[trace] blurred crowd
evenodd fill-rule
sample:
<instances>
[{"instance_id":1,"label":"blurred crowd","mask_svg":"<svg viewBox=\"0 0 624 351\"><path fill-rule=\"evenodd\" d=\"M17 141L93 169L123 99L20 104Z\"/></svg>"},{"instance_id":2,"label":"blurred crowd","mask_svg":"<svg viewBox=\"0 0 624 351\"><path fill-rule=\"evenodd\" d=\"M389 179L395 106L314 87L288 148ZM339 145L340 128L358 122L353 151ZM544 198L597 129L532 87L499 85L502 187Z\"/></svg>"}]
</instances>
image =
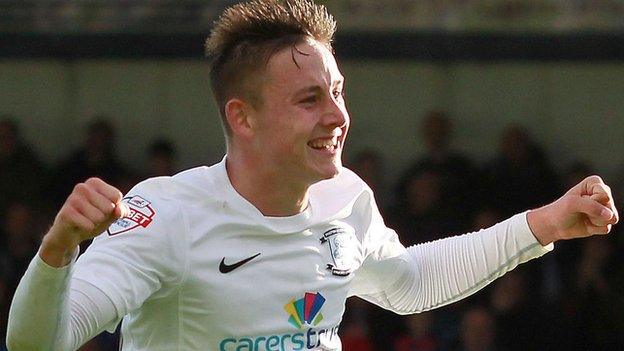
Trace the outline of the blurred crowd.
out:
<instances>
[{"instance_id":1,"label":"blurred crowd","mask_svg":"<svg viewBox=\"0 0 624 351\"><path fill-rule=\"evenodd\" d=\"M212 23L223 9L241 0L230 0L209 1L201 0L165 0L155 1L133 0L81 0L67 1L25 0L15 1L11 0L0 2L0 24L4 25L4 30L14 30L28 32L64 32L68 31L87 32L147 32L151 31L188 32L198 32L211 27Z\"/></svg>"},{"instance_id":2,"label":"blurred crowd","mask_svg":"<svg viewBox=\"0 0 624 351\"><path fill-rule=\"evenodd\" d=\"M415 0L345 0L339 1L317 0L317 2L325 4L345 27L358 28L373 28L370 23L382 19L386 26L395 27L392 19L402 18L407 19L406 28L425 28L429 30L492 29L492 24L497 29L509 30L518 25L520 29L541 31L570 29L581 30L621 30L624 26L622 19L624 4L618 0L576 0L572 1L542 0L523 1L515 0ZM152 32L195 33L204 32L209 29L216 18L225 8L242 0L161 0L157 1L135 0L83 0L61 1L39 0L0 0L0 31L45 32L78 32L87 33L110 32L131 32L148 33ZM374 21L369 16L375 16Z\"/></svg>"},{"instance_id":3,"label":"blurred crowd","mask_svg":"<svg viewBox=\"0 0 624 351\"><path fill-rule=\"evenodd\" d=\"M553 252L519 267L463 301L431 311L407 316L398 316L356 298L350 298L341 330L344 351L394 350L399 351L613 350L624 350L624 266L618 253L624 244L616 227L613 235L558 243ZM481 165L453 146L453 122L444 111L430 111L421 120L420 128L413 136L424 143L425 152L414 160L396 184L388 184L384 170L388 165L378 150L367 149L346 160L346 165L360 175L373 189L388 226L397 230L404 245L414 245L488 227L516 213L548 203L585 177L595 172L590 163L578 161L558 171L548 158L547 151L532 138L529 129L521 125L508 125L501 136L497 156ZM131 169L122 163L115 148L115 126L105 117L94 118L87 128L82 145L54 165L45 164L21 134L16 117L0 117L0 337L4 340L8 310L14 290L36 250L41 239L73 185L95 175L126 192L136 183L148 177L175 174L177 170L175 143L164 138L155 139L145 151L148 164L147 169ZM94 351L117 349L117 334L104 333L80 349Z\"/></svg>"}]
</instances>

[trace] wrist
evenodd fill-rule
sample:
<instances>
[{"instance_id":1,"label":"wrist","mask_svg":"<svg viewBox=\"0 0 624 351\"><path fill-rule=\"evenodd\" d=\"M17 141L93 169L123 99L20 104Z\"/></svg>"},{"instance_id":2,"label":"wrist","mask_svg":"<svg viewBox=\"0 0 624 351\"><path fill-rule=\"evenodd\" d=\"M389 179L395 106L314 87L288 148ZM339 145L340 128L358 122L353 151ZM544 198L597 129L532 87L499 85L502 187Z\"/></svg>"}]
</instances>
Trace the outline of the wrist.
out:
<instances>
[{"instance_id":1,"label":"wrist","mask_svg":"<svg viewBox=\"0 0 624 351\"><path fill-rule=\"evenodd\" d=\"M556 228L556 226L551 223L549 214L548 213L548 207L545 206L540 208L528 211L527 216L527 220L530 230L541 245L545 246L558 240L558 234Z\"/></svg>"},{"instance_id":2,"label":"wrist","mask_svg":"<svg viewBox=\"0 0 624 351\"><path fill-rule=\"evenodd\" d=\"M49 233L44 236L39 252L41 259L49 265L55 267L60 267L68 265L71 261L79 243L69 240L60 240L50 233Z\"/></svg>"}]
</instances>

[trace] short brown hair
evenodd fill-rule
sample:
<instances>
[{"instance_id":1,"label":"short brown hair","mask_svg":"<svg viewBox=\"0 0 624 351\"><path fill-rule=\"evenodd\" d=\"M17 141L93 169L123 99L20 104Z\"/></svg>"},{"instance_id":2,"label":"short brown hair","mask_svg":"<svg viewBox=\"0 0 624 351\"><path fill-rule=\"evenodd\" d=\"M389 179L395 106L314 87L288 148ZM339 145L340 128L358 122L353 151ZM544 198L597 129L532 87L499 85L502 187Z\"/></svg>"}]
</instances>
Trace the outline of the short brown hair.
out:
<instances>
[{"instance_id":1,"label":"short brown hair","mask_svg":"<svg viewBox=\"0 0 624 351\"><path fill-rule=\"evenodd\" d=\"M309 37L319 42L332 51L332 42L336 27L336 22L324 6L315 4L312 0L255 0L238 4L226 9L216 22L212 31L205 44L206 55L211 61L210 81L214 96L219 107L223 125L227 136L231 135L231 130L225 118L225 104L236 95L246 98L253 104L260 104L261 100L257 86L262 77L253 73L262 73L273 54L289 45L293 47Z\"/></svg>"}]
</instances>

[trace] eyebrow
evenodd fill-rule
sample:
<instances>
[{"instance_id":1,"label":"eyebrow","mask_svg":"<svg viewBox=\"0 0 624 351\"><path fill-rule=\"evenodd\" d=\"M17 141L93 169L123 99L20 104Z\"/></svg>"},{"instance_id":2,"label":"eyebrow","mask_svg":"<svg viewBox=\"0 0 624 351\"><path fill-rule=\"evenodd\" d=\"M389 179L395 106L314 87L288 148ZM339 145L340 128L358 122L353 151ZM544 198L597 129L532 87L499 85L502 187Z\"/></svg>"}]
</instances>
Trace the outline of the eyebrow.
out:
<instances>
[{"instance_id":1,"label":"eyebrow","mask_svg":"<svg viewBox=\"0 0 624 351\"><path fill-rule=\"evenodd\" d=\"M296 91L293 95L296 96L302 95L308 93L318 93L318 92L323 90L321 86L317 85L313 85L315 86L308 86ZM344 78L341 78L341 79L333 81L331 86L344 85Z\"/></svg>"},{"instance_id":2,"label":"eyebrow","mask_svg":"<svg viewBox=\"0 0 624 351\"><path fill-rule=\"evenodd\" d=\"M317 86L311 86L305 87L297 91L292 95L295 97L297 97L302 95L306 95L310 93L314 93L315 94L321 92L322 90L320 86L316 85Z\"/></svg>"}]
</instances>

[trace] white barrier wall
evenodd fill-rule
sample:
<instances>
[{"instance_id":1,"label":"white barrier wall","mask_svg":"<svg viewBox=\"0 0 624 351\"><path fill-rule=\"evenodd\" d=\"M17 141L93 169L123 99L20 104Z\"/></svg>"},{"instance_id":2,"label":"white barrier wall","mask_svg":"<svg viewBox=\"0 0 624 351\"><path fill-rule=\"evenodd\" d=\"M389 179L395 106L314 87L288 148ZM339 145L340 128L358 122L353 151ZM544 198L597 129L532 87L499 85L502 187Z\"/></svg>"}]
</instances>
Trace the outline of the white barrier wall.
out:
<instances>
[{"instance_id":1,"label":"white barrier wall","mask_svg":"<svg viewBox=\"0 0 624 351\"><path fill-rule=\"evenodd\" d=\"M347 99L352 118L352 127L347 150L347 157L366 147L377 148L388 159L388 173L394 178L422 149L417 130L418 121L428 109L445 108L456 122L456 146L481 162L495 155L501 130L512 121L528 125L537 140L545 145L556 166L563 167L576 158L592 160L602 174L612 178L624 164L624 64L598 63L461 63L440 65L418 62L345 61L341 66L347 79ZM145 149L152 138L161 135L173 138L179 147L181 166L186 167L218 161L225 150L216 108L211 97L205 61L175 61L90 60L64 61L22 61L0 61L0 113L11 113L20 119L27 140L36 146L46 161L52 162L64 156L81 141L85 124L96 114L105 114L114 120L119 129L118 146L124 162L136 168L144 166Z\"/></svg>"}]
</instances>

